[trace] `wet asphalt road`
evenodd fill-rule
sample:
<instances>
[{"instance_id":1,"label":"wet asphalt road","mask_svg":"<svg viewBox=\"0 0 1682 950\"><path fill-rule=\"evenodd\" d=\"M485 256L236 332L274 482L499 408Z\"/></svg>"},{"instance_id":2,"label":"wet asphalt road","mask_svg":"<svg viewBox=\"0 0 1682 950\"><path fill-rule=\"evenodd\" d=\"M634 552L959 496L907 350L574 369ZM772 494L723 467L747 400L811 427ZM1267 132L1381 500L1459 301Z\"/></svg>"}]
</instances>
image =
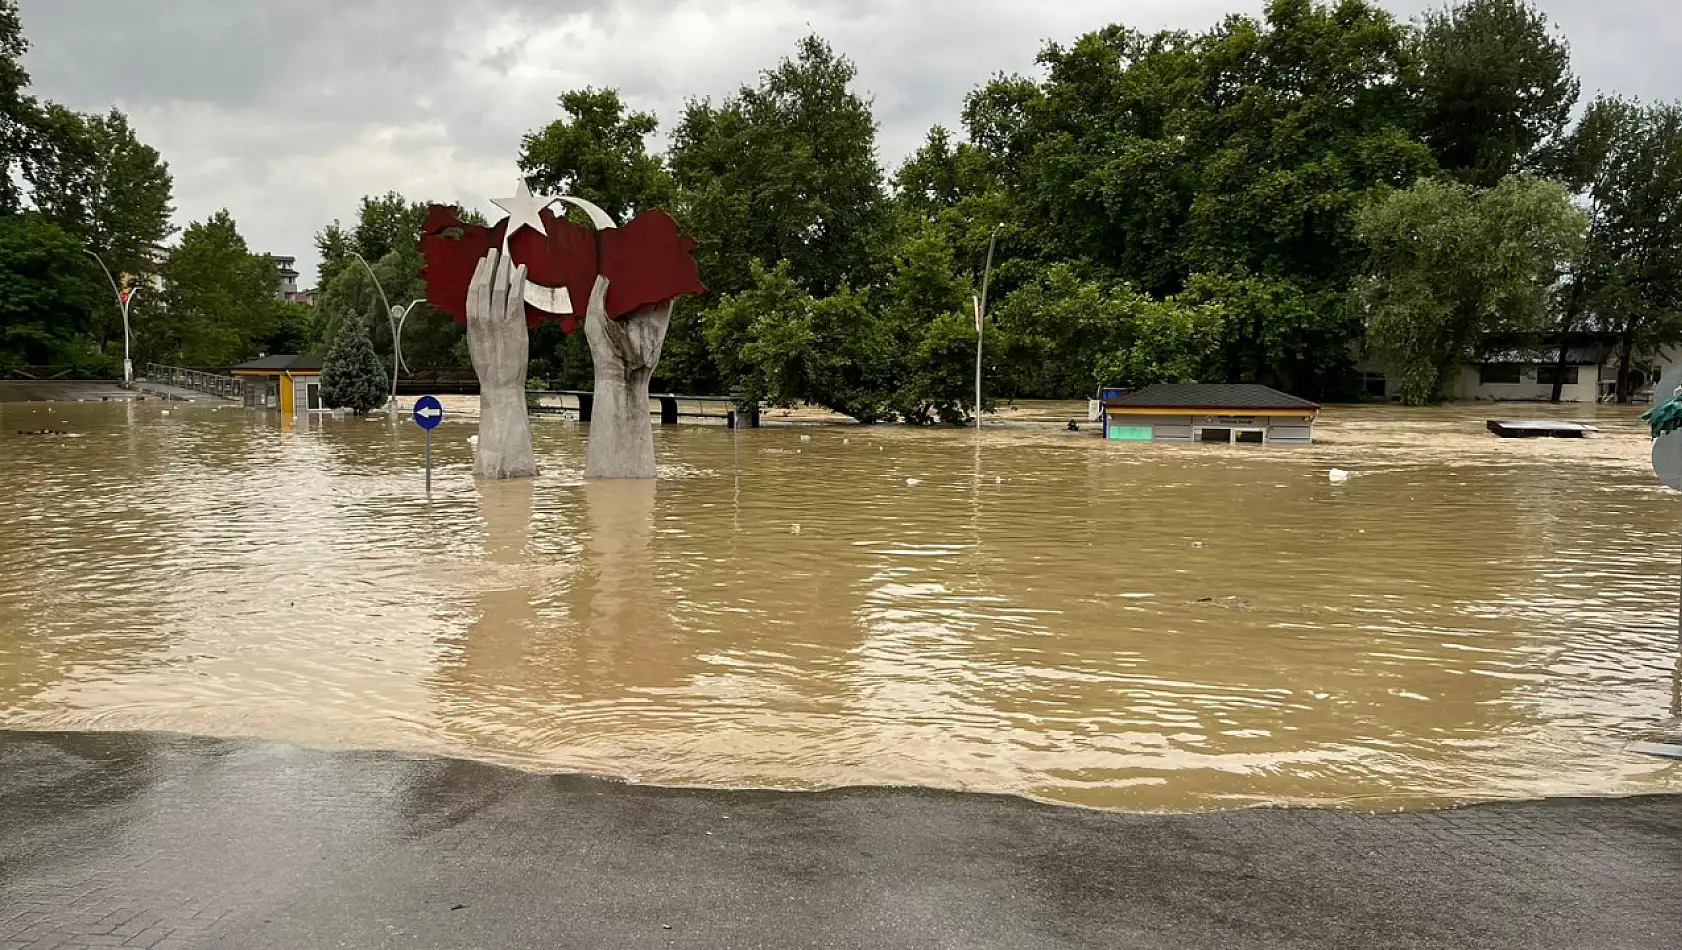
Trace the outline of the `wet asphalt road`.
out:
<instances>
[{"instance_id":1,"label":"wet asphalt road","mask_svg":"<svg viewBox=\"0 0 1682 950\"><path fill-rule=\"evenodd\" d=\"M478 764L380 754L320 752L273 744L158 736L0 733L0 950L126 946L140 948L807 948L1654 948L1682 948L1682 797L1517 804L1381 817L1283 809L1177 816L1102 813L1045 806L1008 798L905 790L851 790L816 794L659 790L579 778L529 775Z\"/></svg>"}]
</instances>

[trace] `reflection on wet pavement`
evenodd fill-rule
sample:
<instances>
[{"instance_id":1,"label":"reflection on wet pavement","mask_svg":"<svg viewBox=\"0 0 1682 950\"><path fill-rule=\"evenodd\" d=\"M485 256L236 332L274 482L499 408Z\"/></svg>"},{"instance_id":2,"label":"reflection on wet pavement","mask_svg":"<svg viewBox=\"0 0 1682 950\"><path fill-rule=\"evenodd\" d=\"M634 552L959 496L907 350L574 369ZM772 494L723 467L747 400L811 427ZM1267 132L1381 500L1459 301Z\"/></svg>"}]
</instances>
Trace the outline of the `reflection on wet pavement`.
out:
<instances>
[{"instance_id":1,"label":"reflection on wet pavement","mask_svg":"<svg viewBox=\"0 0 1682 950\"><path fill-rule=\"evenodd\" d=\"M1677 498L1653 483L1637 409L1527 406L1522 414L1590 420L1605 430L1594 440L1501 441L1482 429L1488 409L1328 409L1312 449L1111 444L1051 427L1016 426L988 432L849 427L661 430L661 483L583 483L583 428L546 419L534 427L543 478L477 487L470 477L470 423L456 412L435 437L435 495L420 494L420 432L373 418L288 423L232 409L70 404L53 407L52 425L73 435L0 441L0 726L46 729L152 729L455 753L534 769L604 773L664 784L797 787L890 783L1011 792L1111 808L1204 808L1272 801L1391 808L1542 794L1682 790L1682 767L1624 751L1676 713ZM2 405L0 433L46 418L44 406Z\"/></svg>"}]
</instances>

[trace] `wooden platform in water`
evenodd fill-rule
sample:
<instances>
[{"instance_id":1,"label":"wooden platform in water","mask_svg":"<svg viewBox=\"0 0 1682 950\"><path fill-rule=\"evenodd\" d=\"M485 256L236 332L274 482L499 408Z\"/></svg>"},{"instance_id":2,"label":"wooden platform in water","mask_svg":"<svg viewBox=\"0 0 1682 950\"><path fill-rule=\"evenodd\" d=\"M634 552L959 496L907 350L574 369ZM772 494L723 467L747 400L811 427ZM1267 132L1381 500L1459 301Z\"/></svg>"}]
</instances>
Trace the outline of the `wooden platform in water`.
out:
<instances>
[{"instance_id":1,"label":"wooden platform in water","mask_svg":"<svg viewBox=\"0 0 1682 950\"><path fill-rule=\"evenodd\" d=\"M1584 438L1597 431L1596 427L1580 423L1548 420L1523 421L1490 420L1486 423L1488 430L1503 438Z\"/></svg>"}]
</instances>

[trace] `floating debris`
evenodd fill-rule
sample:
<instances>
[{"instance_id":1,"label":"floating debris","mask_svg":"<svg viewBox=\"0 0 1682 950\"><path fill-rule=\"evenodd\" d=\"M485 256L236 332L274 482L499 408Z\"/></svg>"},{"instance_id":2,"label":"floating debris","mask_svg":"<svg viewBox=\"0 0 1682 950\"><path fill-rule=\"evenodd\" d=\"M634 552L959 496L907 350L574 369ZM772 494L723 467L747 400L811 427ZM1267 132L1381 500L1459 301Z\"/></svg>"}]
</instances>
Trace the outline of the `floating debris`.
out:
<instances>
[{"instance_id":1,"label":"floating debris","mask_svg":"<svg viewBox=\"0 0 1682 950\"><path fill-rule=\"evenodd\" d=\"M1580 423L1556 421L1519 421L1489 420L1486 425L1487 430L1503 438L1584 438L1590 434L1598 431L1597 427ZM1663 422L1657 421L1653 423L1654 432L1659 429Z\"/></svg>"}]
</instances>

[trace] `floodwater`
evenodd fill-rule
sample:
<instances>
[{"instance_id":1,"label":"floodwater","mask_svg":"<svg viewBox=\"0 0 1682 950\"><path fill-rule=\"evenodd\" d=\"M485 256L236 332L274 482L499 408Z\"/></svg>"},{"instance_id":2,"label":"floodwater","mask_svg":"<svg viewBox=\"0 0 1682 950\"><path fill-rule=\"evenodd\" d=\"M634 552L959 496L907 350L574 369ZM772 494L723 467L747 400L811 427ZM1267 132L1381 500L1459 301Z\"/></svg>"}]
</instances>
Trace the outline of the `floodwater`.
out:
<instances>
[{"instance_id":1,"label":"floodwater","mask_svg":"<svg viewBox=\"0 0 1682 950\"><path fill-rule=\"evenodd\" d=\"M584 427L547 417L533 423L543 477L526 483L476 484L470 475L472 420L456 411L434 435L434 495L421 494L422 433L380 418L285 423L262 413L152 404L0 406L0 728L166 730L456 754L546 771L585 771L662 784L804 788L883 783L1008 792L1104 808L1207 809L1276 802L1381 809L1553 794L1682 791L1682 765L1626 750L1676 716L1679 499L1654 482L1636 409L1605 407L1329 408L1312 448L1111 444L1051 424L974 431L800 425L741 431L689 425L659 431L660 483L584 483ZM1499 441L1482 427L1493 416L1579 418L1605 427L1591 440ZM1083 408L1052 405L1023 417L1059 420ZM17 436L18 429L63 428L70 436Z\"/></svg>"}]
</instances>

